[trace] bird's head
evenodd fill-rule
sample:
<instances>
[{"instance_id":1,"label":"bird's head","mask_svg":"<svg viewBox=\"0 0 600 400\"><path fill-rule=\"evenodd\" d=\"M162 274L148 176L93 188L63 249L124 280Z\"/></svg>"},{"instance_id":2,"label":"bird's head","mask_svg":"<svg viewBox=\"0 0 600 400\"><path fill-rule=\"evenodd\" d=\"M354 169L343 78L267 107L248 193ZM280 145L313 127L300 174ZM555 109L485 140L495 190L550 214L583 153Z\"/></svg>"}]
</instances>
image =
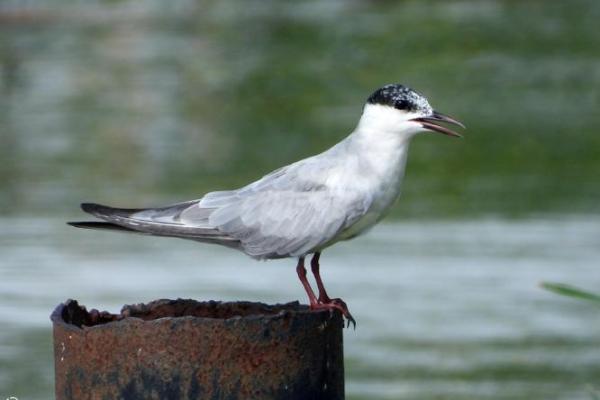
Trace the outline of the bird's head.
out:
<instances>
[{"instance_id":1,"label":"bird's head","mask_svg":"<svg viewBox=\"0 0 600 400\"><path fill-rule=\"evenodd\" d=\"M437 132L456 137L462 137L458 133L440 124L445 123L465 128L463 124L456 120L433 109L425 97L413 90L400 84L389 84L374 91L367 100L362 117L364 123L382 130L399 133L410 137L421 132Z\"/></svg>"}]
</instances>

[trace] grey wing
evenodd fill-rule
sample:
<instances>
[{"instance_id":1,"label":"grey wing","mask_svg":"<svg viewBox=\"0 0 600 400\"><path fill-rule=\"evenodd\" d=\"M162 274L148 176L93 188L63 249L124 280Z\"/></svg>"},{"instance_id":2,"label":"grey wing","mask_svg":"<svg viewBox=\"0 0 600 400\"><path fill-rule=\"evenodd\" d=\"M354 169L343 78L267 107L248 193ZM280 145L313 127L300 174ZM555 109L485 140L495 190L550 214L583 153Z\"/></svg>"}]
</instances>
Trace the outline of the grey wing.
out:
<instances>
[{"instance_id":1,"label":"grey wing","mask_svg":"<svg viewBox=\"0 0 600 400\"><path fill-rule=\"evenodd\" d=\"M327 190L309 191L276 191L266 190L242 197L235 201L212 212L209 217L209 225L230 237L239 241L244 252L254 258L274 258L290 256L300 256L318 250L334 240L339 232L351 225L366 212L367 205L353 196L332 193Z\"/></svg>"},{"instance_id":2,"label":"grey wing","mask_svg":"<svg viewBox=\"0 0 600 400\"><path fill-rule=\"evenodd\" d=\"M68 223L76 227L92 229L118 230L137 233L190 239L204 242L221 244L231 247L239 248L239 242L232 238L207 225L208 217L212 209L201 209L197 207L199 200L195 200L158 208L136 209L129 209L117 208L90 203L81 204L83 210L107 222L104 223L98 222L74 222ZM190 225L181 219L183 211L193 209L198 222Z\"/></svg>"},{"instance_id":3,"label":"grey wing","mask_svg":"<svg viewBox=\"0 0 600 400\"><path fill-rule=\"evenodd\" d=\"M320 178L327 175L324 170L334 164L334 160L314 162L317 158L310 158L280 169L247 186L237 190L212 192L207 194L201 199L160 208L132 210L119 209L91 204L83 206L84 210L108 222L137 232L163 236L181 237L204 242L215 243L237 248L256 258L273 258L302 255L318 250L334 241L338 233L354 223L367 212L371 200L351 191L331 191Z\"/></svg>"},{"instance_id":4,"label":"grey wing","mask_svg":"<svg viewBox=\"0 0 600 400\"><path fill-rule=\"evenodd\" d=\"M193 224L201 223L213 228L230 238L239 241L241 249L247 254L256 258L274 258L303 255L318 250L334 241L338 233L354 223L367 212L371 200L351 191L332 191L322 179L328 175L327 169L337 167L335 160L331 158L327 160L312 157L271 172L261 179L235 191L217 192L210 193L200 200L197 207L185 210L180 219Z\"/></svg>"}]
</instances>

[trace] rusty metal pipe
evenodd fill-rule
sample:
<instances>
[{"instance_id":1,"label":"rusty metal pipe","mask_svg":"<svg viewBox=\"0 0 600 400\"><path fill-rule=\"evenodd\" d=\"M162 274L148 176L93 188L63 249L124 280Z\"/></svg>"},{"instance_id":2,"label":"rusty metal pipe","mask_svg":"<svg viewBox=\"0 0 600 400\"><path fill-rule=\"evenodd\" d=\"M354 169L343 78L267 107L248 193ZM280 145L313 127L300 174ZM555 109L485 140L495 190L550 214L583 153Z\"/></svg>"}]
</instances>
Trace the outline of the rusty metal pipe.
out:
<instances>
[{"instance_id":1,"label":"rusty metal pipe","mask_svg":"<svg viewBox=\"0 0 600 400\"><path fill-rule=\"evenodd\" d=\"M51 316L54 333L56 400L109 399L135 400L144 399L177 400L189 399L234 400L241 399L344 400L343 346L342 339L343 320L339 312L311 311L296 302L282 305L271 305L249 302L201 302L180 299L176 300L159 300L146 304L124 306L120 314L87 310L72 299L58 306Z\"/></svg>"}]
</instances>

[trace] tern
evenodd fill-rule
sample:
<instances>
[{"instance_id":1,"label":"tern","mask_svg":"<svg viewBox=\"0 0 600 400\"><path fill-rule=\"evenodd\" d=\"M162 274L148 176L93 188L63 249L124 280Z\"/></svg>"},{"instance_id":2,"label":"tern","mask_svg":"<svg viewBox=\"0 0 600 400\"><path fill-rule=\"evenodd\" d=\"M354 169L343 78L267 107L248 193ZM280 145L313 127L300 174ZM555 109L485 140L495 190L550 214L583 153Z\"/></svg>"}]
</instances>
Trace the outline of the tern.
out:
<instances>
[{"instance_id":1,"label":"tern","mask_svg":"<svg viewBox=\"0 0 600 400\"><path fill-rule=\"evenodd\" d=\"M82 209L103 221L69 222L73 227L122 231L160 236L190 239L198 242L219 244L239 250L256 259L297 258L297 274L308 296L310 310L339 310L349 323L356 324L344 300L329 297L321 278L319 261L322 251L339 241L351 239L365 233L385 216L400 195L410 141L419 133L436 132L455 137L461 137L458 133L446 127L442 123L465 127L459 121L434 110L424 96L402 84L389 84L378 89L368 97L358 124L351 134L324 152L280 168L241 188L230 190L210 192L198 199L157 208L127 209L110 207L92 203L81 204ZM310 265L318 288L318 297L308 282L304 259L312 254Z\"/></svg>"}]
</instances>

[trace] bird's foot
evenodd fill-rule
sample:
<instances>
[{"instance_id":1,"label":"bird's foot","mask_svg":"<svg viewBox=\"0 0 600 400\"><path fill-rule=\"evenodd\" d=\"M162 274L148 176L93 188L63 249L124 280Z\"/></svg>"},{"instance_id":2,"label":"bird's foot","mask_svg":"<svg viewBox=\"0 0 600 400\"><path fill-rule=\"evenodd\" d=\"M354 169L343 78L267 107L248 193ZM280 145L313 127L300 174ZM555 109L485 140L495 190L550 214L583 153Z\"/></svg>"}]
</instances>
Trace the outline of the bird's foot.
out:
<instances>
[{"instance_id":1,"label":"bird's foot","mask_svg":"<svg viewBox=\"0 0 600 400\"><path fill-rule=\"evenodd\" d=\"M310 305L310 308L314 310L319 310L323 309L334 310L334 309L340 311L345 318L347 322L346 328L348 328L352 322L354 330L356 327L356 322L355 320L349 311L347 306L345 302L339 298L329 299L331 298L322 299L320 297L318 302Z\"/></svg>"},{"instance_id":2,"label":"bird's foot","mask_svg":"<svg viewBox=\"0 0 600 400\"><path fill-rule=\"evenodd\" d=\"M356 329L356 322L355 320L349 311L348 308L346 304L342 299L338 298L333 298L335 299L330 299L330 304L334 304L340 310L347 321L347 326L345 327L349 328L350 324L351 322L353 326L353 329Z\"/></svg>"}]
</instances>

